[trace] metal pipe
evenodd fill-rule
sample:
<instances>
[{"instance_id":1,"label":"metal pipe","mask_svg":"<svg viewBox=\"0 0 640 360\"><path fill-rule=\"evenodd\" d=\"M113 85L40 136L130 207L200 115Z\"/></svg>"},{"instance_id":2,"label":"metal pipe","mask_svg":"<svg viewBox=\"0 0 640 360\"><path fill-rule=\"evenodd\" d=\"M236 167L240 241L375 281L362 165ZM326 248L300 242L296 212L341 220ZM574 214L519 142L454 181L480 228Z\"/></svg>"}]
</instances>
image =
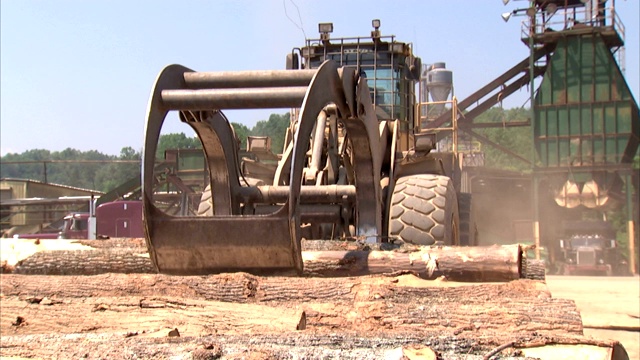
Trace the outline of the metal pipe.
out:
<instances>
[{"instance_id":1,"label":"metal pipe","mask_svg":"<svg viewBox=\"0 0 640 360\"><path fill-rule=\"evenodd\" d=\"M458 126L460 128L471 128L475 129L492 128L498 128L521 127L527 127L531 126L531 120L525 120L523 121L513 121L490 123L469 123L471 122L463 123L459 123ZM467 120L466 115L463 119Z\"/></svg>"},{"instance_id":2,"label":"metal pipe","mask_svg":"<svg viewBox=\"0 0 640 360\"><path fill-rule=\"evenodd\" d=\"M281 108L300 107L307 91L307 87L288 87L286 88L272 88L228 89L186 90L162 90L161 96L164 107L168 110L197 110L228 109L264 109Z\"/></svg>"},{"instance_id":3,"label":"metal pipe","mask_svg":"<svg viewBox=\"0 0 640 360\"><path fill-rule=\"evenodd\" d=\"M303 223L339 223L342 219L341 214L342 210L340 205L329 205L327 204L323 205L317 204L309 205L302 204L300 207L300 221ZM264 215L273 213L278 210L281 206L273 205L265 205L255 207L255 215Z\"/></svg>"},{"instance_id":4,"label":"metal pipe","mask_svg":"<svg viewBox=\"0 0 640 360\"><path fill-rule=\"evenodd\" d=\"M246 71L224 72L188 72L184 73L184 79L188 88L193 89L206 89L214 88L221 89L226 88L279 87L308 86L317 70L274 70L268 71Z\"/></svg>"},{"instance_id":5,"label":"metal pipe","mask_svg":"<svg viewBox=\"0 0 640 360\"><path fill-rule=\"evenodd\" d=\"M327 115L325 111L321 111L317 118L315 130L313 137L311 162L310 167L310 171L313 176L315 182L315 177L321 166L323 146L324 144L324 138L326 126Z\"/></svg>"},{"instance_id":6,"label":"metal pipe","mask_svg":"<svg viewBox=\"0 0 640 360\"><path fill-rule=\"evenodd\" d=\"M345 199L349 202L354 202L356 195L356 188L352 185L327 185L323 186L301 186L300 198L302 203L342 203ZM246 202L259 203L283 203L288 199L290 191L290 186L259 186L255 187L242 187L239 192L239 196Z\"/></svg>"}]
</instances>

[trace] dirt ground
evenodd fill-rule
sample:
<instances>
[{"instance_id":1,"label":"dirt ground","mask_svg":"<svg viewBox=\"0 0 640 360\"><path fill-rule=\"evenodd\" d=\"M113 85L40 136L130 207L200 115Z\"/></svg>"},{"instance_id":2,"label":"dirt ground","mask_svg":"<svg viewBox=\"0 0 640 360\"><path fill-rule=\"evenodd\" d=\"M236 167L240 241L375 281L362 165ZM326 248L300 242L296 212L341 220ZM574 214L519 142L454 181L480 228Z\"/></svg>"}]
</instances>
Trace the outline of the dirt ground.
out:
<instances>
[{"instance_id":1,"label":"dirt ground","mask_svg":"<svg viewBox=\"0 0 640 360\"><path fill-rule=\"evenodd\" d=\"M611 339L620 341L625 347L631 359L640 359L640 280L639 276L631 277L601 277L579 276L555 276L547 275L547 285L553 297L570 299L574 300L582 316L585 334L600 339ZM627 328L634 331L612 330L605 330L606 327L612 327Z\"/></svg>"}]
</instances>

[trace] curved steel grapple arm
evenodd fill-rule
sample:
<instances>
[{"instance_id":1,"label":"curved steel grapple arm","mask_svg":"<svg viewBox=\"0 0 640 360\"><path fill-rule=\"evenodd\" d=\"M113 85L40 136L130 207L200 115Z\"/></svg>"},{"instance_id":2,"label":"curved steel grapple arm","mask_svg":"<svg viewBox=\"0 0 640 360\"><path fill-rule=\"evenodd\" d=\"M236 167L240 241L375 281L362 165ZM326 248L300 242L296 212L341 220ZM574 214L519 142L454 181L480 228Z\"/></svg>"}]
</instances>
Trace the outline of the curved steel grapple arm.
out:
<instances>
[{"instance_id":1,"label":"curved steel grapple arm","mask_svg":"<svg viewBox=\"0 0 640 360\"><path fill-rule=\"evenodd\" d=\"M355 192L357 200L372 207L359 209L357 216L361 221L362 234L380 233L380 208L372 203L379 195L379 177L372 142L378 139L369 130L375 127L371 122L358 120L366 111L356 111L359 105L355 73L340 71L334 62L326 62L316 71L287 70L283 71L199 73L178 65L172 65L164 69L157 80L149 102L143 156L143 215L146 239L152 261L160 272L179 274L203 274L227 271L246 271L256 273L271 273L285 271L302 271L300 243L302 179L310 137L319 114L329 105L334 106L353 132L355 159L367 162L356 166L357 182L367 190ZM237 144L230 124L221 109L256 108L274 108L278 107L301 107L301 114L291 149L288 198L275 211L264 215L241 214L240 210L247 193L238 181ZM162 212L154 202L154 170L155 154L163 122L169 111L180 111L181 120L191 126L201 140L209 171L214 213L211 217L175 217Z\"/></svg>"}]
</instances>

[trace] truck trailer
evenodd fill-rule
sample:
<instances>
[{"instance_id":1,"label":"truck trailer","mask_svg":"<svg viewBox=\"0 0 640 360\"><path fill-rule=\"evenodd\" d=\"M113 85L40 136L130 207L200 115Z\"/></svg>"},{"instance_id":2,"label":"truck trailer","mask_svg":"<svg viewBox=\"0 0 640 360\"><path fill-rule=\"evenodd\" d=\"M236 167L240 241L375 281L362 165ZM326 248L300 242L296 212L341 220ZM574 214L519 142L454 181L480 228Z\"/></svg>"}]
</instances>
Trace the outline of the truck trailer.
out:
<instances>
[{"instance_id":1,"label":"truck trailer","mask_svg":"<svg viewBox=\"0 0 640 360\"><path fill-rule=\"evenodd\" d=\"M116 201L102 204L97 207L95 211L95 219L96 227L95 236L90 236L89 231L90 227L89 222L91 215L89 212L78 212L70 213L64 217L64 222L62 227L58 233L20 234L14 235L14 238L32 239L87 239L91 238L104 239L113 237L126 238L144 237L142 222L142 203L139 201Z\"/></svg>"}]
</instances>

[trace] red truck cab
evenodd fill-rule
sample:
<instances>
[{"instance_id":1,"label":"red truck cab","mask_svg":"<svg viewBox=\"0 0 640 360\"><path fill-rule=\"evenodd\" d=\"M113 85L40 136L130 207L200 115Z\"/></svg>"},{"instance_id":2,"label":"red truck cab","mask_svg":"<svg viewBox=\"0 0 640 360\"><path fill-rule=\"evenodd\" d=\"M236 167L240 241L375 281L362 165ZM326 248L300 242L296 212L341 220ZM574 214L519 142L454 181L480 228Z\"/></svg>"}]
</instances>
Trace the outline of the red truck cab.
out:
<instances>
[{"instance_id":1,"label":"red truck cab","mask_svg":"<svg viewBox=\"0 0 640 360\"><path fill-rule=\"evenodd\" d=\"M59 238L66 239L88 239L88 223L89 213L73 213L64 217L64 223L62 231L60 233Z\"/></svg>"}]
</instances>

